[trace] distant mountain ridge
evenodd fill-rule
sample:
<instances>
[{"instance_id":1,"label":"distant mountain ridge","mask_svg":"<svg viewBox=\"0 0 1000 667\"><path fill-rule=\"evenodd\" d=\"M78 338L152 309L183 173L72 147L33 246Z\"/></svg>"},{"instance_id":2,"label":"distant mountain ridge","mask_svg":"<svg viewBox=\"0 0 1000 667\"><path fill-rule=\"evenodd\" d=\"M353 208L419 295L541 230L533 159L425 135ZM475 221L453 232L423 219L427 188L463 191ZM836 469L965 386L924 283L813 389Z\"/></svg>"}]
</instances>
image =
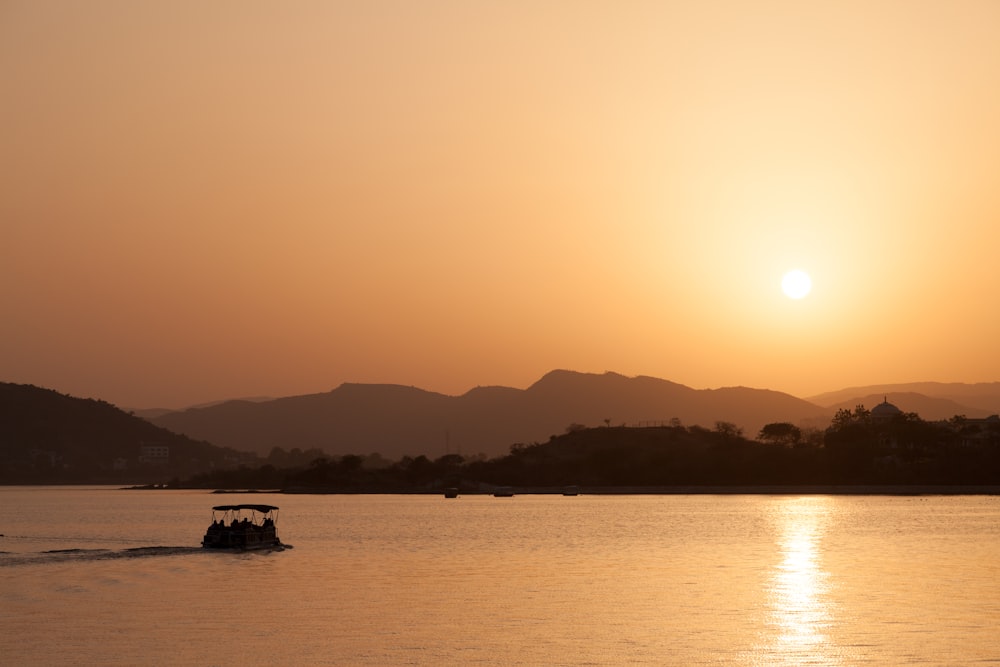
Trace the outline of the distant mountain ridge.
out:
<instances>
[{"instance_id":1,"label":"distant mountain ridge","mask_svg":"<svg viewBox=\"0 0 1000 667\"><path fill-rule=\"evenodd\" d=\"M796 423L828 419L832 411L777 391L739 387L703 390L648 376L628 377L616 373L592 374L556 369L526 389L479 386L460 396L449 396L412 387L382 384L343 384L331 392L281 398L263 402L235 401L160 415L150 421L169 430L219 445L266 454L274 447L307 449L319 448L333 455L378 453L390 459L423 454L435 458L447 453L502 455L515 443L543 442L574 424L593 426L665 422L675 417L685 424L713 427L716 421L734 422L752 438L766 422L785 421Z\"/></svg>"},{"instance_id":2,"label":"distant mountain ridge","mask_svg":"<svg viewBox=\"0 0 1000 667\"><path fill-rule=\"evenodd\" d=\"M121 408L125 411L148 420L152 420L165 414L176 412L179 410L168 408L141 408L137 409ZM274 400L273 397L255 397L235 398L219 400L200 404L187 406L185 409L209 407L223 403L233 401L261 402L265 401Z\"/></svg>"},{"instance_id":3,"label":"distant mountain ridge","mask_svg":"<svg viewBox=\"0 0 1000 667\"><path fill-rule=\"evenodd\" d=\"M869 409L886 399L905 412L915 412L926 420L947 419L955 415L964 415L971 418L980 418L1000 413L1000 382L967 384L958 383L916 382L912 383L872 385L842 389L805 398L812 403L835 410L843 408L852 409L860 403Z\"/></svg>"}]
</instances>

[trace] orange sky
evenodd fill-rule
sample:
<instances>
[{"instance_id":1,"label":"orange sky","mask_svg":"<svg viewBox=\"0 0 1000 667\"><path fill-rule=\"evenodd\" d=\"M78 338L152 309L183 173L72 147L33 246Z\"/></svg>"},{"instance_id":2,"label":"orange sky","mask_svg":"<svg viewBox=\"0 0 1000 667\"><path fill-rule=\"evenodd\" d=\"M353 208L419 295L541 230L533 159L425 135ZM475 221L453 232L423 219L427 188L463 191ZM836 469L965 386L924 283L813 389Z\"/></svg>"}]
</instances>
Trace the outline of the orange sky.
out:
<instances>
[{"instance_id":1,"label":"orange sky","mask_svg":"<svg viewBox=\"0 0 1000 667\"><path fill-rule=\"evenodd\" d=\"M877 382L1000 380L1000 269L1000 2L942 2L641 2L529 1L181 2L2 0L0 9L0 380L35 384L128 407L177 406L236 396L300 394L331 390L342 382L393 382L457 395L476 385L526 386L553 368L662 377L698 388L747 384L800 395ZM811 273L814 291L800 302L780 294L781 275L793 267Z\"/></svg>"}]
</instances>

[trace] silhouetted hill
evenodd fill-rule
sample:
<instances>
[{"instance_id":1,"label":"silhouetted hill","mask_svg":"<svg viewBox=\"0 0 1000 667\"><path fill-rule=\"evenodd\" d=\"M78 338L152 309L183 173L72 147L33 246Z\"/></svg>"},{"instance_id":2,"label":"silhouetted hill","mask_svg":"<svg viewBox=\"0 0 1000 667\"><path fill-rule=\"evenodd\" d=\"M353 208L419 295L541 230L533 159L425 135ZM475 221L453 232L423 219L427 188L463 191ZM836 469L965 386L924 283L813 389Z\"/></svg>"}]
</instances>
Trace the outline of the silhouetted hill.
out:
<instances>
[{"instance_id":1,"label":"silhouetted hill","mask_svg":"<svg viewBox=\"0 0 1000 667\"><path fill-rule=\"evenodd\" d=\"M185 476L215 467L231 466L248 457L243 454L178 435L99 400L77 398L30 385L0 383L0 483L74 483L163 481L173 476ZM142 450L144 445L159 448Z\"/></svg>"},{"instance_id":2,"label":"silhouetted hill","mask_svg":"<svg viewBox=\"0 0 1000 667\"><path fill-rule=\"evenodd\" d=\"M805 400L834 410L842 408L853 409L858 403L870 408L883 401L883 396L905 412L916 412L924 419L946 419L959 413L974 419L1000 413L1000 382L967 384L959 383L918 382L914 383L876 385L848 388L811 397Z\"/></svg>"},{"instance_id":3,"label":"silhouetted hill","mask_svg":"<svg viewBox=\"0 0 1000 667\"><path fill-rule=\"evenodd\" d=\"M699 390L652 377L627 377L613 373L598 375L559 370L549 373L525 390L502 387L478 387L458 397L395 385L345 384L327 393L290 397L256 403L237 401L162 415L151 421L170 430L218 444L266 454L274 447L324 450L333 455L378 453L390 459L423 454L433 457L449 453L499 455L507 453L512 444L539 442L564 432L569 425L597 426L665 422L675 417L684 423L711 426L717 421L733 422L753 437L765 423L828 418L830 411L780 392L745 388Z\"/></svg>"}]
</instances>

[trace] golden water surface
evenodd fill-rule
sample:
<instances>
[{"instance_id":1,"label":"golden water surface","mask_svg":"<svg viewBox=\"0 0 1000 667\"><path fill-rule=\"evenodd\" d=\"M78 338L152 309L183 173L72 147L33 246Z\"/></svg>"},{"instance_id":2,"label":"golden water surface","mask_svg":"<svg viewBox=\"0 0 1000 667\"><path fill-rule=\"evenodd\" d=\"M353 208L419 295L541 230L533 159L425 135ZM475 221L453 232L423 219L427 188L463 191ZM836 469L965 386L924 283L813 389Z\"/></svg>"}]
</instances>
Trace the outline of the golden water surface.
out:
<instances>
[{"instance_id":1,"label":"golden water surface","mask_svg":"<svg viewBox=\"0 0 1000 667\"><path fill-rule=\"evenodd\" d=\"M4 524L0 525L0 655L4 664L391 665L941 665L1000 664L1000 498L985 496L882 497L868 496L480 496L215 496L202 492L0 488ZM279 553L207 553L197 547L214 503L241 501L279 504L278 534L295 548Z\"/></svg>"}]
</instances>

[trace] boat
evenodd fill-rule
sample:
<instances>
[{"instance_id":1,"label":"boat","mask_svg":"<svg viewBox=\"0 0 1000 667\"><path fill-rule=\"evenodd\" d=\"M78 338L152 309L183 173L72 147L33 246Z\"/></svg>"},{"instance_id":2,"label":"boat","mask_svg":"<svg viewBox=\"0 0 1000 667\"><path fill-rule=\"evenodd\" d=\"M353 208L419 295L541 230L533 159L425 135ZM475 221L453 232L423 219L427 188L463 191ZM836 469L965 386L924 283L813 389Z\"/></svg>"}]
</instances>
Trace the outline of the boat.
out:
<instances>
[{"instance_id":1,"label":"boat","mask_svg":"<svg viewBox=\"0 0 1000 667\"><path fill-rule=\"evenodd\" d=\"M502 487L498 487L494 490L493 495L495 497L514 497L514 488L507 486Z\"/></svg>"},{"instance_id":2,"label":"boat","mask_svg":"<svg viewBox=\"0 0 1000 667\"><path fill-rule=\"evenodd\" d=\"M203 548L218 549L245 550L285 548L276 535L275 521L279 507L262 504L215 505L212 509L212 522L208 528L202 542Z\"/></svg>"},{"instance_id":3,"label":"boat","mask_svg":"<svg viewBox=\"0 0 1000 667\"><path fill-rule=\"evenodd\" d=\"M459 494L459 489L455 487L447 487L444 492L444 498L457 498Z\"/></svg>"}]
</instances>

